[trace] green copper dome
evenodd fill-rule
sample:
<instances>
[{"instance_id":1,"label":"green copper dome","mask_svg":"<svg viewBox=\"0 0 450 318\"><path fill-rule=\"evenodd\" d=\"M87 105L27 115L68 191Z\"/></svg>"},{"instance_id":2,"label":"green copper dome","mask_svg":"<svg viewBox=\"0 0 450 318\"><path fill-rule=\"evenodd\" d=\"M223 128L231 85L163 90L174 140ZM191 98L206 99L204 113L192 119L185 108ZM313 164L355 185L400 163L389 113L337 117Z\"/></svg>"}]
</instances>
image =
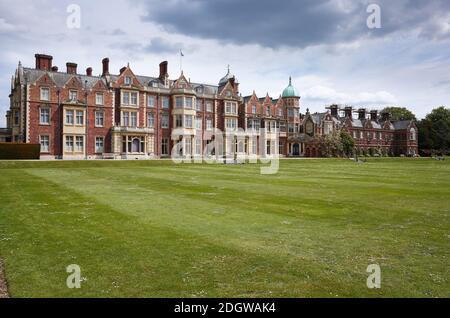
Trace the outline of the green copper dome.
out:
<instances>
[{"instance_id":1,"label":"green copper dome","mask_svg":"<svg viewBox=\"0 0 450 318\"><path fill-rule=\"evenodd\" d=\"M291 76L289 79L289 84L284 90L282 94L283 99L284 98L295 97L300 97L300 96L296 88L292 86L291 80Z\"/></svg>"}]
</instances>

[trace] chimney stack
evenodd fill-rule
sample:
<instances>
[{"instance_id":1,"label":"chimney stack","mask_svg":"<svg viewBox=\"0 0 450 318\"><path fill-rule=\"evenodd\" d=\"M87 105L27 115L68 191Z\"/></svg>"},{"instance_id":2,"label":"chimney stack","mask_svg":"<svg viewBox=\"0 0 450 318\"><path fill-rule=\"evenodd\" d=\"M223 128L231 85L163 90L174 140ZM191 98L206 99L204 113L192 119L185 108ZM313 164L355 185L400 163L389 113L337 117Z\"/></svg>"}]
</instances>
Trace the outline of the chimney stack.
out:
<instances>
[{"instance_id":1,"label":"chimney stack","mask_svg":"<svg viewBox=\"0 0 450 318\"><path fill-rule=\"evenodd\" d=\"M53 57L49 55L41 54L35 54L36 65L36 69L50 71L52 67L52 61Z\"/></svg>"},{"instance_id":2,"label":"chimney stack","mask_svg":"<svg viewBox=\"0 0 450 318\"><path fill-rule=\"evenodd\" d=\"M390 120L391 116L391 114L389 112L385 111L381 113L381 117L383 122L388 121Z\"/></svg>"},{"instance_id":3,"label":"chimney stack","mask_svg":"<svg viewBox=\"0 0 450 318\"><path fill-rule=\"evenodd\" d=\"M102 61L103 68L102 75L103 76L109 75L109 58L105 57Z\"/></svg>"},{"instance_id":4,"label":"chimney stack","mask_svg":"<svg viewBox=\"0 0 450 318\"><path fill-rule=\"evenodd\" d=\"M166 61L164 61L159 64L160 72L159 77L160 79L164 79L167 75L168 77L168 62Z\"/></svg>"},{"instance_id":5,"label":"chimney stack","mask_svg":"<svg viewBox=\"0 0 450 318\"><path fill-rule=\"evenodd\" d=\"M372 121L377 121L378 117L378 111L376 110L371 110L370 112L370 116Z\"/></svg>"},{"instance_id":6,"label":"chimney stack","mask_svg":"<svg viewBox=\"0 0 450 318\"><path fill-rule=\"evenodd\" d=\"M362 120L366 119L366 109L362 108L361 107L358 111L359 117L358 115L358 119Z\"/></svg>"},{"instance_id":7,"label":"chimney stack","mask_svg":"<svg viewBox=\"0 0 450 318\"><path fill-rule=\"evenodd\" d=\"M88 76L92 76L92 67L88 67L86 70L86 75Z\"/></svg>"},{"instance_id":8,"label":"chimney stack","mask_svg":"<svg viewBox=\"0 0 450 318\"><path fill-rule=\"evenodd\" d=\"M70 74L77 74L77 65L76 63L68 62L66 63L67 73Z\"/></svg>"},{"instance_id":9,"label":"chimney stack","mask_svg":"<svg viewBox=\"0 0 450 318\"><path fill-rule=\"evenodd\" d=\"M334 105L336 104L332 105L329 107L331 112L331 115L336 118L338 117L338 105Z\"/></svg>"},{"instance_id":10,"label":"chimney stack","mask_svg":"<svg viewBox=\"0 0 450 318\"><path fill-rule=\"evenodd\" d=\"M352 118L352 107L350 106L346 106L344 110L345 114L345 117Z\"/></svg>"},{"instance_id":11,"label":"chimney stack","mask_svg":"<svg viewBox=\"0 0 450 318\"><path fill-rule=\"evenodd\" d=\"M58 72L58 67L56 66L54 66L51 68L52 72Z\"/></svg>"}]
</instances>

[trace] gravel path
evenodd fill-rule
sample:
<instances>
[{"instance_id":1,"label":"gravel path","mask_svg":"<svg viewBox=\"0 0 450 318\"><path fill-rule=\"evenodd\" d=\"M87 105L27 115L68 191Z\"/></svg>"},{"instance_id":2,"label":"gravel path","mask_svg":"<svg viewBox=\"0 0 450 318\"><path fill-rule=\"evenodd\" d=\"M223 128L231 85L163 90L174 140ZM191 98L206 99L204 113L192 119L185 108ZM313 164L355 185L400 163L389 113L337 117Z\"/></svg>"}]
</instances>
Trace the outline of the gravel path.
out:
<instances>
[{"instance_id":1,"label":"gravel path","mask_svg":"<svg viewBox=\"0 0 450 318\"><path fill-rule=\"evenodd\" d=\"M5 276L4 266L2 261L0 258L0 298L7 298L9 297L7 288L7 284Z\"/></svg>"}]
</instances>

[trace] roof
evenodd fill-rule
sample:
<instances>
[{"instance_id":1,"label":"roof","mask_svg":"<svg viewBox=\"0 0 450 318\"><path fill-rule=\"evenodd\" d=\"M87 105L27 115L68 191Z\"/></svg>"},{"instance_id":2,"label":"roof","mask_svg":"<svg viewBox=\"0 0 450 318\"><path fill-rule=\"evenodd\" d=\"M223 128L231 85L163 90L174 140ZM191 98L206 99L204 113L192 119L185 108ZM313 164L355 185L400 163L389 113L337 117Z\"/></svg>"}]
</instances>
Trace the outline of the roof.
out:
<instances>
[{"instance_id":1,"label":"roof","mask_svg":"<svg viewBox=\"0 0 450 318\"><path fill-rule=\"evenodd\" d=\"M394 127L395 130L403 130L407 129L411 122L410 120L401 120L399 121L393 121L392 123Z\"/></svg>"},{"instance_id":2,"label":"roof","mask_svg":"<svg viewBox=\"0 0 450 318\"><path fill-rule=\"evenodd\" d=\"M93 87L99 80L103 81L106 85L105 79L99 76L91 76L76 74L71 74L59 72L55 72L43 70L27 68L24 68L24 76L27 82L36 82L39 78L45 74L48 74L50 78L54 81L57 86L63 86L73 77L77 77L83 85L86 83L86 87L89 88Z\"/></svg>"}]
</instances>

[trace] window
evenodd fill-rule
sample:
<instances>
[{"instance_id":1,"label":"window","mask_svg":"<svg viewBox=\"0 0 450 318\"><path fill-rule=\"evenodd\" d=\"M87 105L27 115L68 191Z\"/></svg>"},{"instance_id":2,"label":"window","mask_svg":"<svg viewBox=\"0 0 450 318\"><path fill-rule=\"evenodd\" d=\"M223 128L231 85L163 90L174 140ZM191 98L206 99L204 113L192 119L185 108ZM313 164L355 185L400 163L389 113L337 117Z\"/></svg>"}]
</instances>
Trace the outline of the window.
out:
<instances>
[{"instance_id":1,"label":"window","mask_svg":"<svg viewBox=\"0 0 450 318\"><path fill-rule=\"evenodd\" d=\"M95 126L98 127L103 127L104 125L104 112L102 111L96 111L95 114Z\"/></svg>"},{"instance_id":2,"label":"window","mask_svg":"<svg viewBox=\"0 0 450 318\"><path fill-rule=\"evenodd\" d=\"M196 119L196 128L197 130L201 130L202 128L202 118L198 117Z\"/></svg>"},{"instance_id":3,"label":"window","mask_svg":"<svg viewBox=\"0 0 450 318\"><path fill-rule=\"evenodd\" d=\"M148 107L154 107L155 105L155 96L148 96L148 104L147 102Z\"/></svg>"},{"instance_id":4,"label":"window","mask_svg":"<svg viewBox=\"0 0 450 318\"><path fill-rule=\"evenodd\" d=\"M136 105L138 104L137 99L137 94L136 92L132 92L131 95L131 105Z\"/></svg>"},{"instance_id":5,"label":"window","mask_svg":"<svg viewBox=\"0 0 450 318\"><path fill-rule=\"evenodd\" d=\"M252 141L252 154L257 154L257 149L258 147L257 140L255 137Z\"/></svg>"},{"instance_id":6,"label":"window","mask_svg":"<svg viewBox=\"0 0 450 318\"><path fill-rule=\"evenodd\" d=\"M185 100L185 108L192 109L193 107L193 98L191 97L186 97Z\"/></svg>"},{"instance_id":7,"label":"window","mask_svg":"<svg viewBox=\"0 0 450 318\"><path fill-rule=\"evenodd\" d=\"M96 137L95 142L95 152L98 153L103 153L104 151L104 137Z\"/></svg>"},{"instance_id":8,"label":"window","mask_svg":"<svg viewBox=\"0 0 450 318\"><path fill-rule=\"evenodd\" d=\"M77 110L76 113L76 124L79 125L83 125L84 123L84 112L80 110Z\"/></svg>"},{"instance_id":9,"label":"window","mask_svg":"<svg viewBox=\"0 0 450 318\"><path fill-rule=\"evenodd\" d=\"M210 131L213 130L213 126L212 119L206 119L206 130Z\"/></svg>"},{"instance_id":10,"label":"window","mask_svg":"<svg viewBox=\"0 0 450 318\"><path fill-rule=\"evenodd\" d=\"M288 116L290 117L294 117L294 110L291 108L289 108L288 111Z\"/></svg>"},{"instance_id":11,"label":"window","mask_svg":"<svg viewBox=\"0 0 450 318\"><path fill-rule=\"evenodd\" d=\"M154 125L155 117L153 113L148 113L147 118L147 126L150 128L154 128Z\"/></svg>"},{"instance_id":12,"label":"window","mask_svg":"<svg viewBox=\"0 0 450 318\"><path fill-rule=\"evenodd\" d=\"M226 118L225 122L226 124L226 128L230 130L236 130L237 126L237 119L235 118Z\"/></svg>"},{"instance_id":13,"label":"window","mask_svg":"<svg viewBox=\"0 0 450 318\"><path fill-rule=\"evenodd\" d=\"M162 138L161 149L162 156L163 155L168 155L169 153L169 139L167 138Z\"/></svg>"},{"instance_id":14,"label":"window","mask_svg":"<svg viewBox=\"0 0 450 318\"><path fill-rule=\"evenodd\" d=\"M96 105L102 105L104 104L103 93L96 93Z\"/></svg>"},{"instance_id":15,"label":"window","mask_svg":"<svg viewBox=\"0 0 450 318\"><path fill-rule=\"evenodd\" d=\"M130 96L129 92L122 92L122 104L127 105L129 105L130 101Z\"/></svg>"},{"instance_id":16,"label":"window","mask_svg":"<svg viewBox=\"0 0 450 318\"><path fill-rule=\"evenodd\" d=\"M191 155L192 153L192 141L190 137L186 137L184 138L185 148L185 154L187 155Z\"/></svg>"},{"instance_id":17,"label":"window","mask_svg":"<svg viewBox=\"0 0 450 318\"><path fill-rule=\"evenodd\" d=\"M231 97L232 96L232 92L229 90L227 90L226 95L227 97Z\"/></svg>"},{"instance_id":18,"label":"window","mask_svg":"<svg viewBox=\"0 0 450 318\"><path fill-rule=\"evenodd\" d=\"M158 84L155 80L153 83L152 81L152 86L153 88L157 88L158 86Z\"/></svg>"},{"instance_id":19,"label":"window","mask_svg":"<svg viewBox=\"0 0 450 318\"><path fill-rule=\"evenodd\" d=\"M196 137L198 138L195 138L195 154L197 155L201 155L202 153L202 139L200 137Z\"/></svg>"},{"instance_id":20,"label":"window","mask_svg":"<svg viewBox=\"0 0 450 318\"><path fill-rule=\"evenodd\" d=\"M162 119L161 124L162 128L169 128L169 115L165 114L163 116L162 114Z\"/></svg>"},{"instance_id":21,"label":"window","mask_svg":"<svg viewBox=\"0 0 450 318\"><path fill-rule=\"evenodd\" d=\"M129 126L129 112L123 112L123 126Z\"/></svg>"},{"instance_id":22,"label":"window","mask_svg":"<svg viewBox=\"0 0 450 318\"><path fill-rule=\"evenodd\" d=\"M183 126L182 119L182 115L176 115L175 118L175 127L178 128Z\"/></svg>"},{"instance_id":23,"label":"window","mask_svg":"<svg viewBox=\"0 0 450 318\"><path fill-rule=\"evenodd\" d=\"M40 138L40 152L49 152L49 136L47 135L41 135Z\"/></svg>"},{"instance_id":24,"label":"window","mask_svg":"<svg viewBox=\"0 0 450 318\"><path fill-rule=\"evenodd\" d=\"M137 113L135 112L131 112L131 117L130 115L131 121L131 127L137 127Z\"/></svg>"},{"instance_id":25,"label":"window","mask_svg":"<svg viewBox=\"0 0 450 318\"><path fill-rule=\"evenodd\" d=\"M124 81L125 85L131 85L132 83L132 78L129 76L125 76L125 77Z\"/></svg>"},{"instance_id":26,"label":"window","mask_svg":"<svg viewBox=\"0 0 450 318\"><path fill-rule=\"evenodd\" d=\"M78 92L75 90L70 90L69 95L69 100L72 101L77 101L78 97Z\"/></svg>"},{"instance_id":27,"label":"window","mask_svg":"<svg viewBox=\"0 0 450 318\"><path fill-rule=\"evenodd\" d=\"M288 132L290 133L294 133L295 131L295 126L292 124L288 124Z\"/></svg>"},{"instance_id":28,"label":"window","mask_svg":"<svg viewBox=\"0 0 450 318\"><path fill-rule=\"evenodd\" d=\"M45 101L49 101L50 100L50 96L49 95L50 91L49 88L41 88L40 91L40 99Z\"/></svg>"},{"instance_id":29,"label":"window","mask_svg":"<svg viewBox=\"0 0 450 318\"><path fill-rule=\"evenodd\" d=\"M283 109L279 108L278 107L278 111L276 112L278 112L278 116L281 117L283 117Z\"/></svg>"},{"instance_id":30,"label":"window","mask_svg":"<svg viewBox=\"0 0 450 318\"><path fill-rule=\"evenodd\" d=\"M257 107L258 106L254 105L252 107L252 113L255 114L257 113Z\"/></svg>"},{"instance_id":31,"label":"window","mask_svg":"<svg viewBox=\"0 0 450 318\"><path fill-rule=\"evenodd\" d=\"M73 152L74 148L74 137L72 136L66 136L65 141L65 147L67 152Z\"/></svg>"},{"instance_id":32,"label":"window","mask_svg":"<svg viewBox=\"0 0 450 318\"><path fill-rule=\"evenodd\" d=\"M269 116L270 116L271 113L270 106L267 106L266 109L266 115Z\"/></svg>"},{"instance_id":33,"label":"window","mask_svg":"<svg viewBox=\"0 0 450 318\"><path fill-rule=\"evenodd\" d=\"M14 111L14 125L19 125L20 117L20 111Z\"/></svg>"},{"instance_id":34,"label":"window","mask_svg":"<svg viewBox=\"0 0 450 318\"><path fill-rule=\"evenodd\" d=\"M162 108L167 109L169 108L169 98L167 96L163 96L162 99Z\"/></svg>"},{"instance_id":35,"label":"window","mask_svg":"<svg viewBox=\"0 0 450 318\"><path fill-rule=\"evenodd\" d=\"M40 108L40 124L49 124L50 122L50 109L48 108Z\"/></svg>"},{"instance_id":36,"label":"window","mask_svg":"<svg viewBox=\"0 0 450 318\"><path fill-rule=\"evenodd\" d=\"M236 103L226 102L225 105L225 112L228 114L237 114L237 110Z\"/></svg>"},{"instance_id":37,"label":"window","mask_svg":"<svg viewBox=\"0 0 450 318\"><path fill-rule=\"evenodd\" d=\"M74 124L74 111L72 110L66 110L66 124L74 125L72 124Z\"/></svg>"},{"instance_id":38,"label":"window","mask_svg":"<svg viewBox=\"0 0 450 318\"><path fill-rule=\"evenodd\" d=\"M83 152L84 148L84 137L82 136L76 136L75 143L75 151L78 152Z\"/></svg>"},{"instance_id":39,"label":"window","mask_svg":"<svg viewBox=\"0 0 450 318\"><path fill-rule=\"evenodd\" d=\"M410 139L411 141L415 141L416 139L416 132L415 128L411 128L410 131Z\"/></svg>"},{"instance_id":40,"label":"window","mask_svg":"<svg viewBox=\"0 0 450 318\"><path fill-rule=\"evenodd\" d=\"M284 146L284 145L282 141L279 141L279 147L278 154L283 154L284 150L283 152Z\"/></svg>"},{"instance_id":41,"label":"window","mask_svg":"<svg viewBox=\"0 0 450 318\"><path fill-rule=\"evenodd\" d=\"M196 110L198 111L202 111L202 101L198 99L196 99Z\"/></svg>"},{"instance_id":42,"label":"window","mask_svg":"<svg viewBox=\"0 0 450 318\"><path fill-rule=\"evenodd\" d=\"M206 111L209 112L213 112L213 107L211 102L207 102L206 105Z\"/></svg>"},{"instance_id":43,"label":"window","mask_svg":"<svg viewBox=\"0 0 450 318\"><path fill-rule=\"evenodd\" d=\"M183 97L176 97L176 101L175 105L176 103L176 108L182 108L183 106Z\"/></svg>"},{"instance_id":44,"label":"window","mask_svg":"<svg viewBox=\"0 0 450 318\"><path fill-rule=\"evenodd\" d=\"M191 115L185 115L185 127L188 128L193 128L193 116Z\"/></svg>"}]
</instances>

